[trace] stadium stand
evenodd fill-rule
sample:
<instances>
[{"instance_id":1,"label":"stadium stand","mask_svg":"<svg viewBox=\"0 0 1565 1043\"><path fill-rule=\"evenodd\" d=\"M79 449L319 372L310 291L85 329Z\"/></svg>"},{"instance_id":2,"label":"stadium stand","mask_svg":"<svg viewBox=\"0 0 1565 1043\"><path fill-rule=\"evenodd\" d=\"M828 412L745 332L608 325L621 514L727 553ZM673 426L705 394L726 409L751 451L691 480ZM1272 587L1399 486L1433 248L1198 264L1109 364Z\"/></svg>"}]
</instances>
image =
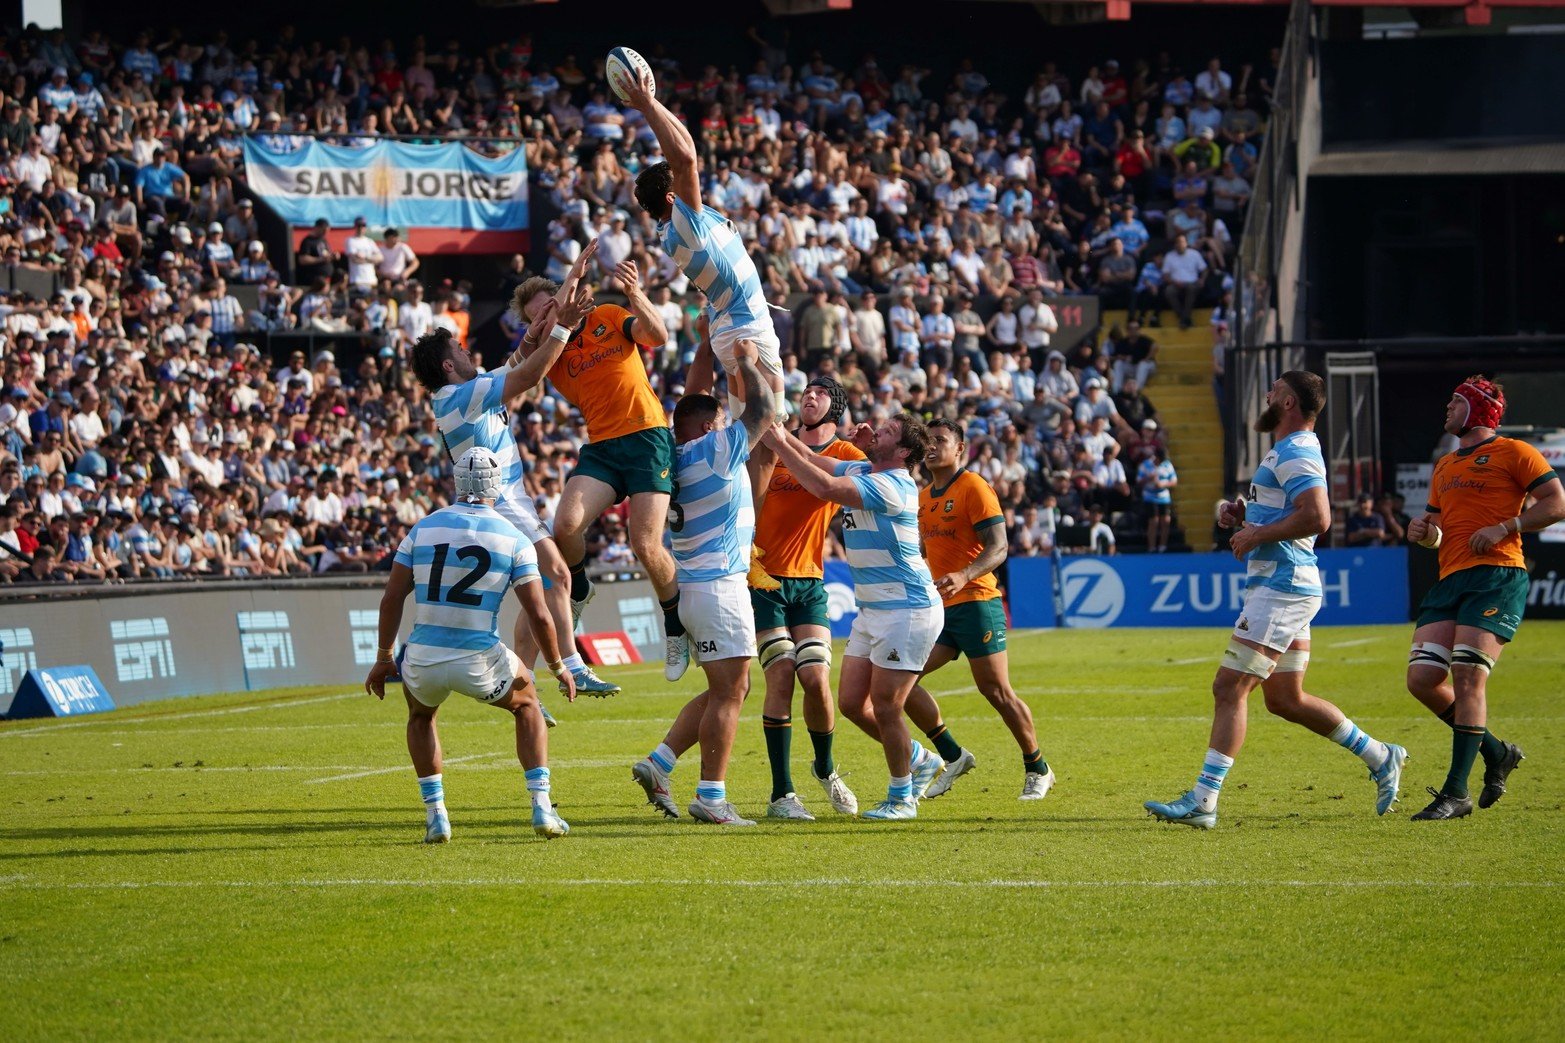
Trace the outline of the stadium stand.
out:
<instances>
[{"instance_id":1,"label":"stadium stand","mask_svg":"<svg viewBox=\"0 0 1565 1043\"><path fill-rule=\"evenodd\" d=\"M285 151L312 135L353 147L388 133L431 140L462 135L486 153L523 148L547 231L529 259L511 258L502 290L537 270L557 275L594 235L604 273L621 257L637 259L676 336L647 366L670 408L699 339L700 306L631 197L635 172L658 158L648 129L605 90L601 59L584 63L519 36L482 54L285 38L267 48L228 41L29 32L1 39L0 160L0 580L13 583L284 575L383 569L409 524L445 501L446 460L426 398L406 367L412 340L437 323L468 336L475 288L462 280L419 281L416 257L387 233L374 286L351 286L343 260L323 238L306 236L295 257L270 257L242 164L242 136ZM774 301L794 401L812 372L836 373L859 420L901 409L966 421L976 470L1001 493L1015 555L1048 553L1061 529L1066 551L1142 550L1154 451L1166 452L1181 475L1173 504L1200 533L1221 485L1221 430L1211 394L1214 352L1229 336L1234 254L1277 70L1226 55L1180 69L1163 53L1132 61L1041 62L1031 82L995 83L971 61L942 83L921 67L864 59L851 69L758 40L753 62L725 70L654 54L661 95L691 124L703 154L708 200L728 213L752 247ZM546 389L512 417L542 516L548 520L586 432L569 405ZM1051 349L1056 304L1074 294L1099 298L1102 327L1062 353ZM624 569L622 520L609 513L594 531L592 550ZM1094 507L1112 521L1113 541L1088 536Z\"/></svg>"}]
</instances>

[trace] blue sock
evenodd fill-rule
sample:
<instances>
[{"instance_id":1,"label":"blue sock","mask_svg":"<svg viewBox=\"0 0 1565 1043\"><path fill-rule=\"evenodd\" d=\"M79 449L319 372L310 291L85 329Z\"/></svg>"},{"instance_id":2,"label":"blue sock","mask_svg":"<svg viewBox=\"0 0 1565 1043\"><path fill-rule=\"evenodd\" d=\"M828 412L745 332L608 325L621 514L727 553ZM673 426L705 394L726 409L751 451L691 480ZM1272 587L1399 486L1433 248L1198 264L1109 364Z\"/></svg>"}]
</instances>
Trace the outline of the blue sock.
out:
<instances>
[{"instance_id":1,"label":"blue sock","mask_svg":"<svg viewBox=\"0 0 1565 1043\"><path fill-rule=\"evenodd\" d=\"M666 744L660 743L658 747L648 755L648 759L662 771L669 773L673 771L677 763L677 757Z\"/></svg>"},{"instance_id":2,"label":"blue sock","mask_svg":"<svg viewBox=\"0 0 1565 1043\"><path fill-rule=\"evenodd\" d=\"M696 789L697 799L709 804L720 804L726 802L726 785L724 781L700 780Z\"/></svg>"},{"instance_id":3,"label":"blue sock","mask_svg":"<svg viewBox=\"0 0 1565 1043\"><path fill-rule=\"evenodd\" d=\"M551 808L550 794L551 784L550 769L546 766L526 770L525 775L527 787L534 807Z\"/></svg>"},{"instance_id":4,"label":"blue sock","mask_svg":"<svg viewBox=\"0 0 1565 1043\"><path fill-rule=\"evenodd\" d=\"M1368 735L1349 719L1343 719L1328 737L1360 758L1372 770L1377 770L1384 765L1389 752L1385 744Z\"/></svg>"},{"instance_id":5,"label":"blue sock","mask_svg":"<svg viewBox=\"0 0 1565 1043\"><path fill-rule=\"evenodd\" d=\"M1219 792L1234 761L1232 757L1227 756L1210 747L1206 753L1203 767L1193 788L1193 794L1201 811L1208 812L1215 810Z\"/></svg>"},{"instance_id":6,"label":"blue sock","mask_svg":"<svg viewBox=\"0 0 1565 1043\"><path fill-rule=\"evenodd\" d=\"M920 759L924 751L917 739L911 741L910 765L916 765Z\"/></svg>"},{"instance_id":7,"label":"blue sock","mask_svg":"<svg viewBox=\"0 0 1565 1043\"><path fill-rule=\"evenodd\" d=\"M426 807L432 809L444 809L443 777L440 772L430 776L418 778L419 786L422 800Z\"/></svg>"},{"instance_id":8,"label":"blue sock","mask_svg":"<svg viewBox=\"0 0 1565 1043\"><path fill-rule=\"evenodd\" d=\"M897 777L892 777L888 789L888 800L895 801L906 801L912 798L912 781L911 774Z\"/></svg>"}]
</instances>

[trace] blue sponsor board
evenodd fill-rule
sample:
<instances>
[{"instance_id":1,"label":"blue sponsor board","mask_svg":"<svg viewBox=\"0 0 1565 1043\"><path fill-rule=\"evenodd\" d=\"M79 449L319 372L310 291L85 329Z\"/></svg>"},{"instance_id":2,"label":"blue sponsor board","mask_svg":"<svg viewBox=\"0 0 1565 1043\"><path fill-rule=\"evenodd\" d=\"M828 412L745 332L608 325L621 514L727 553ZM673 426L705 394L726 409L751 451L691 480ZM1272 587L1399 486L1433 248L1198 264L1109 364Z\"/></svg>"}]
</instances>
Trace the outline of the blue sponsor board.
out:
<instances>
[{"instance_id":1,"label":"blue sponsor board","mask_svg":"<svg viewBox=\"0 0 1565 1043\"><path fill-rule=\"evenodd\" d=\"M1240 615L1245 593L1245 566L1226 553L1065 557L1060 575L1065 626L1076 628L1130 627L1231 627ZM1348 625L1408 622L1407 548L1403 547L1359 549L1329 549L1318 552L1324 594L1323 607L1314 622L1320 625ZM1012 558L1008 568L1012 625L1018 628L1057 626L1056 609L1051 593L1055 569L1048 558Z\"/></svg>"},{"instance_id":2,"label":"blue sponsor board","mask_svg":"<svg viewBox=\"0 0 1565 1043\"><path fill-rule=\"evenodd\" d=\"M853 622L857 615L857 605L850 571L846 563L840 560L829 560L824 563L823 578L827 594L831 633L834 638L845 638L849 635Z\"/></svg>"},{"instance_id":3,"label":"blue sponsor board","mask_svg":"<svg viewBox=\"0 0 1565 1043\"><path fill-rule=\"evenodd\" d=\"M115 709L113 700L92 668L84 665L27 670L6 715L11 719L73 716Z\"/></svg>"}]
</instances>

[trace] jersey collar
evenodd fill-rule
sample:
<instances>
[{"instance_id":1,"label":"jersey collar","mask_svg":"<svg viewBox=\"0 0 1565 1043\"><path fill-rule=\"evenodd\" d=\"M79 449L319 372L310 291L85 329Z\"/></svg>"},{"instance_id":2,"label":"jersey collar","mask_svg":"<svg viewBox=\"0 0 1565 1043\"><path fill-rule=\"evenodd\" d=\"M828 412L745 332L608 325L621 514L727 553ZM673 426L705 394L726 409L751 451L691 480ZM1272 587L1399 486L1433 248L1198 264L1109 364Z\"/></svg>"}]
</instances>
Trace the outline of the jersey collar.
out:
<instances>
[{"instance_id":1,"label":"jersey collar","mask_svg":"<svg viewBox=\"0 0 1565 1043\"><path fill-rule=\"evenodd\" d=\"M1457 455L1465 457L1476 451L1480 448L1488 445L1498 439L1500 436L1495 434L1484 440L1471 446L1464 448L1459 448L1456 452Z\"/></svg>"},{"instance_id":2,"label":"jersey collar","mask_svg":"<svg viewBox=\"0 0 1565 1043\"><path fill-rule=\"evenodd\" d=\"M930 489L930 495L933 497L939 497L944 495L961 475L966 472L965 466L957 468L953 474L951 479L944 487L935 487L932 483Z\"/></svg>"}]
</instances>

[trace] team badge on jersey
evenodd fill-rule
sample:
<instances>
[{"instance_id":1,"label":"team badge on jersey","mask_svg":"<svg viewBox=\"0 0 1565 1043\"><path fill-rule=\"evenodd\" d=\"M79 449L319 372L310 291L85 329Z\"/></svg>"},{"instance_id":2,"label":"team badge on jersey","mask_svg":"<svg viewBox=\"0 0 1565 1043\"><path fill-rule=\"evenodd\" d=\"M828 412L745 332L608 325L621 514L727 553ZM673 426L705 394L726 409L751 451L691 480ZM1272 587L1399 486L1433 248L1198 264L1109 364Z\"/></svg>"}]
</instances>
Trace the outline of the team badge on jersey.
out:
<instances>
[{"instance_id":1,"label":"team badge on jersey","mask_svg":"<svg viewBox=\"0 0 1565 1043\"><path fill-rule=\"evenodd\" d=\"M944 506L944 513L950 514L954 509L954 500L950 499L946 499Z\"/></svg>"},{"instance_id":2,"label":"team badge on jersey","mask_svg":"<svg viewBox=\"0 0 1565 1043\"><path fill-rule=\"evenodd\" d=\"M1480 466L1486 464L1490 458L1490 454L1485 454L1477 457L1474 462L1475 464Z\"/></svg>"},{"instance_id":3,"label":"team badge on jersey","mask_svg":"<svg viewBox=\"0 0 1565 1043\"><path fill-rule=\"evenodd\" d=\"M606 335L608 328L606 324L600 323L596 328L593 335L600 338Z\"/></svg>"}]
</instances>

